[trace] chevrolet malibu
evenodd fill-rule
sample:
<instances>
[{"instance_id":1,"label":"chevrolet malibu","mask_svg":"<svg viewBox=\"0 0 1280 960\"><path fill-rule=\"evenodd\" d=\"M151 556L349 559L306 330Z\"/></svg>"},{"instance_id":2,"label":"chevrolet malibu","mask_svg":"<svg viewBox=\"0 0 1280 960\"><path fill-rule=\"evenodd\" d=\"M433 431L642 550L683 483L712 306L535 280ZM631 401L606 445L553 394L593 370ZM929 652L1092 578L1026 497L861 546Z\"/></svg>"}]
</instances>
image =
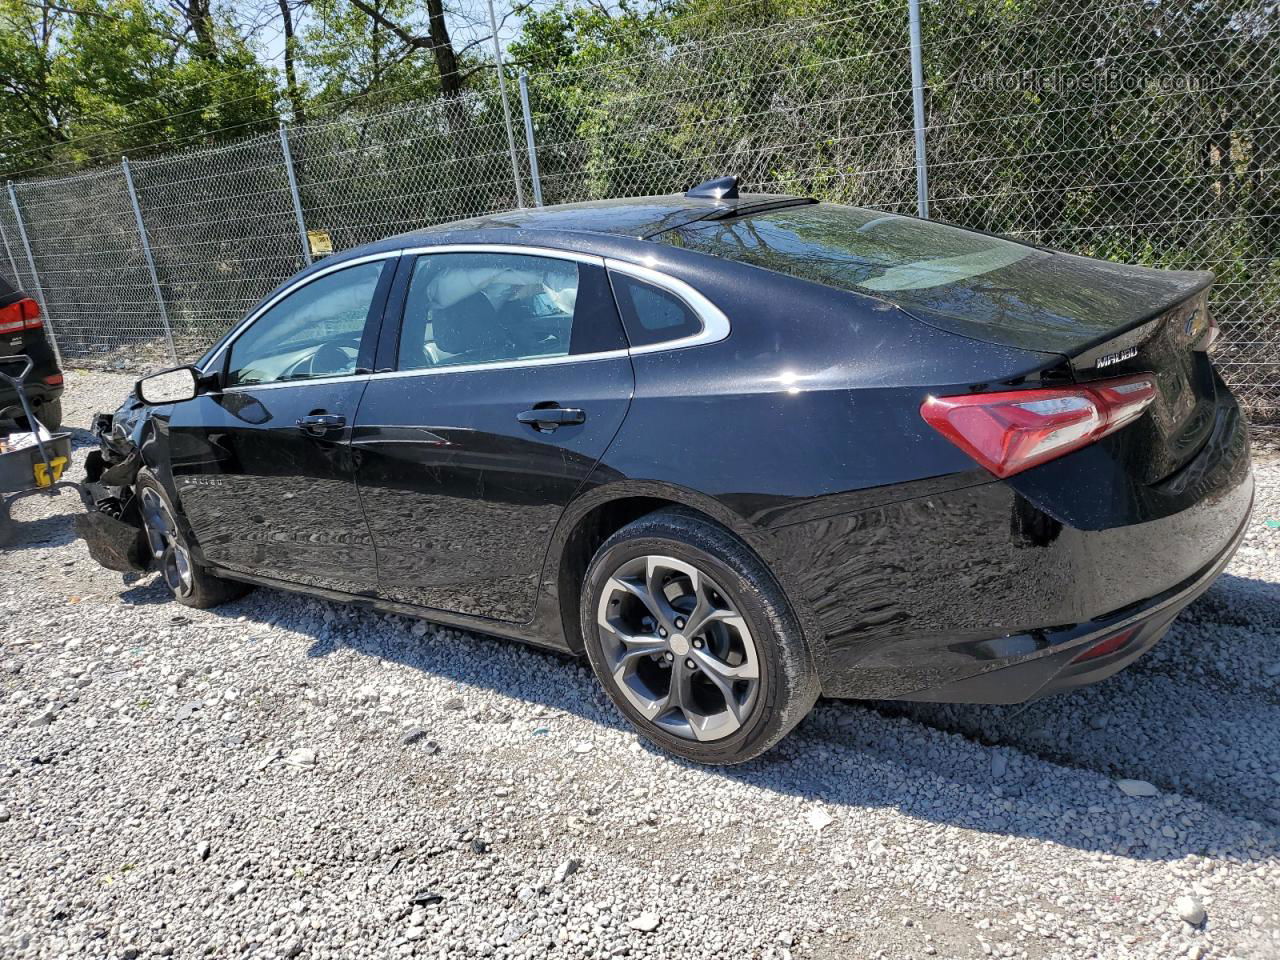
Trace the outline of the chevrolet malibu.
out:
<instances>
[{"instance_id":1,"label":"chevrolet malibu","mask_svg":"<svg viewBox=\"0 0 1280 960\"><path fill-rule=\"evenodd\" d=\"M742 194L728 177L681 195L547 207L432 227L332 256L297 274L260 303L196 364L144 378L121 410L96 420L101 446L87 465L99 508L79 519L94 556L114 569L158 569L179 603L207 608L258 584L309 593L583 654L621 713L660 748L706 763L738 763L766 751L803 718L818 696L994 703L1022 702L1110 676L1149 650L1227 563L1242 536L1254 494L1244 422L1206 352L1217 331L1206 304L1212 275L1130 267L1052 251L943 224L794 197Z\"/></svg>"}]
</instances>

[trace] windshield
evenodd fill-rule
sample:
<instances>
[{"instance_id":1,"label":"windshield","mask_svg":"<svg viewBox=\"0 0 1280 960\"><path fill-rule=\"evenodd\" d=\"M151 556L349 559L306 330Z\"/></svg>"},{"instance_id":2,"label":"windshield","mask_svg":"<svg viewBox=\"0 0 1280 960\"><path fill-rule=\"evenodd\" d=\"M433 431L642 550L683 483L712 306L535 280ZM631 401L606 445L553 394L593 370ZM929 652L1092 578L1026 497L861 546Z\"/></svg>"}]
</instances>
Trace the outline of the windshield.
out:
<instances>
[{"instance_id":1,"label":"windshield","mask_svg":"<svg viewBox=\"0 0 1280 960\"><path fill-rule=\"evenodd\" d=\"M930 289L975 278L1038 254L1033 247L933 222L831 203L781 209L727 221L698 221L662 234L657 239L686 248L747 263L838 288L872 293Z\"/></svg>"}]
</instances>

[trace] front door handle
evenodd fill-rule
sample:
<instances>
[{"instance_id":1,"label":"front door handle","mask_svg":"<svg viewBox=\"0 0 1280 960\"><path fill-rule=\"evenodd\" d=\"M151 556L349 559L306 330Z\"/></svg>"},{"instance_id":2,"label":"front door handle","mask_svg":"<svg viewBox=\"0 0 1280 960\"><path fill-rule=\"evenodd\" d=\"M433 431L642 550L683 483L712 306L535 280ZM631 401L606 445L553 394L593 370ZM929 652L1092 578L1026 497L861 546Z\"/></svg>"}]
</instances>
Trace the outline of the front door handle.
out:
<instances>
[{"instance_id":1,"label":"front door handle","mask_svg":"<svg viewBox=\"0 0 1280 960\"><path fill-rule=\"evenodd\" d=\"M521 412L516 416L519 422L530 425L540 432L547 433L552 432L562 425L571 425L585 423L586 416L583 410L575 408L563 408L556 406L539 407Z\"/></svg>"},{"instance_id":2,"label":"front door handle","mask_svg":"<svg viewBox=\"0 0 1280 960\"><path fill-rule=\"evenodd\" d=\"M296 425L299 429L313 436L322 436L331 430L338 429L346 426L346 418L342 415L324 414L312 414L296 420Z\"/></svg>"}]
</instances>

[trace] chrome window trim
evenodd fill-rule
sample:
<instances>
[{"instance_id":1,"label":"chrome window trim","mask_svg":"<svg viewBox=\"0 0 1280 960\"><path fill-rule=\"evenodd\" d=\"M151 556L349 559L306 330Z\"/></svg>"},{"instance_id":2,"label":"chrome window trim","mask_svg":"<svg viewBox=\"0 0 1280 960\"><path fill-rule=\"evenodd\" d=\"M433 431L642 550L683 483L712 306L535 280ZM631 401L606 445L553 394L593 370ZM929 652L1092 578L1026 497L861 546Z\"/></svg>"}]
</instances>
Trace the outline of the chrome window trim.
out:
<instances>
[{"instance_id":1,"label":"chrome window trim","mask_svg":"<svg viewBox=\"0 0 1280 960\"><path fill-rule=\"evenodd\" d=\"M449 373L465 373L492 370L505 370L622 358L629 356L627 349L578 354L569 354L473 364L444 365L403 370L379 372L369 375L371 380L393 379L426 375L435 375ZM309 381L294 381L294 383L304 383Z\"/></svg>"},{"instance_id":2,"label":"chrome window trim","mask_svg":"<svg viewBox=\"0 0 1280 960\"><path fill-rule=\"evenodd\" d=\"M686 304L700 320L702 329L700 333L680 338L630 348L631 355L659 352L709 344L721 341L729 336L731 327L727 316L711 301L689 284L646 266L610 258L605 258L605 267L611 272L617 272L644 281L675 296Z\"/></svg>"},{"instance_id":3,"label":"chrome window trim","mask_svg":"<svg viewBox=\"0 0 1280 960\"><path fill-rule=\"evenodd\" d=\"M419 255L461 253L488 253L526 255L593 264L599 266L605 266L605 258L602 256L544 247L515 244L491 243L456 243L431 246L405 248L400 252L405 255Z\"/></svg>"},{"instance_id":4,"label":"chrome window trim","mask_svg":"<svg viewBox=\"0 0 1280 960\"><path fill-rule=\"evenodd\" d=\"M596 255L546 247L498 243L454 243L431 246L417 246L382 252L348 260L320 269L282 291L249 315L211 357L200 372L207 374L222 356L247 329L280 301L315 280L343 269L381 260L410 256L461 253L484 253L526 255L591 264L647 282L677 297L691 309L701 322L702 330L693 335L636 347L584 354L570 354L485 363L450 365L423 368L251 384L225 388L226 393L330 383L389 379L491 370L505 370L612 359L710 344L728 338L731 328L728 317L712 302L688 283L641 264Z\"/></svg>"},{"instance_id":5,"label":"chrome window trim","mask_svg":"<svg viewBox=\"0 0 1280 960\"><path fill-rule=\"evenodd\" d=\"M324 267L310 274L281 291L245 318L219 346L217 350L200 369L202 375L207 375L215 368L219 360L234 344L237 339L263 315L282 300L316 280L340 270L386 259L398 258L402 251L396 250L372 254L347 260ZM293 385L309 381L298 380L286 382ZM339 378L315 378L316 381L324 379L347 379L347 377ZM271 385L262 383L262 388ZM227 388L231 390L240 388Z\"/></svg>"},{"instance_id":6,"label":"chrome window trim","mask_svg":"<svg viewBox=\"0 0 1280 960\"><path fill-rule=\"evenodd\" d=\"M222 393L226 394L294 387L340 383L350 383L365 382L374 375L365 373L361 374L353 373L349 374L310 378L302 378L255 384L246 384L223 388Z\"/></svg>"}]
</instances>

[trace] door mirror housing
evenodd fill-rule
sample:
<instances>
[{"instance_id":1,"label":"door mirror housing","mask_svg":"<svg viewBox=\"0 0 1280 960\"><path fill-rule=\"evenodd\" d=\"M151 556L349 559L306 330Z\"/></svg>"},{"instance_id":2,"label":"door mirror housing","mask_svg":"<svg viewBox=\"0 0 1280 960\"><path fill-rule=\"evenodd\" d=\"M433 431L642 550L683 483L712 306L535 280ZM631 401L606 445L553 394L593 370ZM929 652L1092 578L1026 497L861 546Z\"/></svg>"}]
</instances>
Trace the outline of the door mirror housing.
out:
<instances>
[{"instance_id":1,"label":"door mirror housing","mask_svg":"<svg viewBox=\"0 0 1280 960\"><path fill-rule=\"evenodd\" d=\"M193 367L185 366L160 372L138 380L135 389L136 395L145 403L151 405L170 404L192 399L199 394L202 380L200 372Z\"/></svg>"}]
</instances>

